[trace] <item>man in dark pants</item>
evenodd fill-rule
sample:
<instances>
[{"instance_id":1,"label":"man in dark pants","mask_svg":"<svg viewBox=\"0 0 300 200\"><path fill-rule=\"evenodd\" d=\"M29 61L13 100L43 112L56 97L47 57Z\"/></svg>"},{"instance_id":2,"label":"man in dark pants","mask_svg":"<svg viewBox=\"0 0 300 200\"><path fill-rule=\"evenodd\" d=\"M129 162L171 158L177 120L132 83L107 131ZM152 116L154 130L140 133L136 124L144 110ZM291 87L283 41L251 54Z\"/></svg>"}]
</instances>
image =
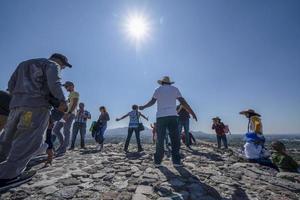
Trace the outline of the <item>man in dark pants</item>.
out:
<instances>
[{"instance_id":1,"label":"man in dark pants","mask_svg":"<svg viewBox=\"0 0 300 200\"><path fill-rule=\"evenodd\" d=\"M191 108L182 96L180 92L176 87L172 86L173 82L172 83L169 77L165 76L163 79L158 81L161 86L155 90L154 94L151 100L145 105L138 108L141 110L150 107L157 102L157 135L156 152L154 156L154 162L156 167L160 167L162 160L164 156L164 144L165 136L168 129L171 142L172 150L172 160L174 166L181 166L181 160L179 152L180 148L180 137L178 129L178 117L176 109L176 99L192 114L193 118L197 121L197 117Z\"/></svg>"},{"instance_id":2,"label":"man in dark pants","mask_svg":"<svg viewBox=\"0 0 300 200\"><path fill-rule=\"evenodd\" d=\"M78 132L80 132L81 144L81 148L84 149L85 149L85 141L86 129L86 125L87 119L91 119L91 113L84 109L84 103L80 102L82 103L79 103L79 109L76 114L75 118L75 122L73 123L72 136L72 140L70 150L73 150L75 146L75 143Z\"/></svg>"}]
</instances>

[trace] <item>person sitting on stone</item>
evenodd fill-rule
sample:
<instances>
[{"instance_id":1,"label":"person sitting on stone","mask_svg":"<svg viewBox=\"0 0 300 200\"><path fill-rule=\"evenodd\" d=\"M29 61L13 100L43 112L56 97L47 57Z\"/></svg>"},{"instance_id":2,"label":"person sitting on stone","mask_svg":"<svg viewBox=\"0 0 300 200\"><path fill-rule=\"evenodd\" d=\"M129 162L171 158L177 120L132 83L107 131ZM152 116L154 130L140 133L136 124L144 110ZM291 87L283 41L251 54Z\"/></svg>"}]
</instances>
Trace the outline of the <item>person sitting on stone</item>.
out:
<instances>
[{"instance_id":1,"label":"person sitting on stone","mask_svg":"<svg viewBox=\"0 0 300 200\"><path fill-rule=\"evenodd\" d=\"M273 168L277 170L279 169L274 165L270 159L269 160L270 155L269 153L265 147L265 138L263 134L261 118L260 119L261 115L257 113L254 110L250 109L246 111L241 111L240 114L244 115L249 119L248 126L248 131L245 135L245 140L246 142L244 146L244 155L246 159L250 162L256 163Z\"/></svg>"},{"instance_id":2,"label":"person sitting on stone","mask_svg":"<svg viewBox=\"0 0 300 200\"><path fill-rule=\"evenodd\" d=\"M148 121L148 118L144 116L141 112L138 111L138 107L137 105L133 105L132 107L132 111L131 111L122 117L121 118L117 118L116 121L119 121L129 116L130 120L129 122L128 133L124 148L124 152L128 152L128 148L131 137L133 133L134 132L135 132L138 149L139 152L143 151L140 140L140 128L139 130L140 117L142 117L146 120Z\"/></svg>"},{"instance_id":3,"label":"person sitting on stone","mask_svg":"<svg viewBox=\"0 0 300 200\"><path fill-rule=\"evenodd\" d=\"M300 168L298 163L290 156L286 153L286 148L284 144L282 142L278 141L274 141L271 145L273 152L271 157L273 164L274 164L278 167L279 171L284 172L291 172L300 173Z\"/></svg>"}]
</instances>

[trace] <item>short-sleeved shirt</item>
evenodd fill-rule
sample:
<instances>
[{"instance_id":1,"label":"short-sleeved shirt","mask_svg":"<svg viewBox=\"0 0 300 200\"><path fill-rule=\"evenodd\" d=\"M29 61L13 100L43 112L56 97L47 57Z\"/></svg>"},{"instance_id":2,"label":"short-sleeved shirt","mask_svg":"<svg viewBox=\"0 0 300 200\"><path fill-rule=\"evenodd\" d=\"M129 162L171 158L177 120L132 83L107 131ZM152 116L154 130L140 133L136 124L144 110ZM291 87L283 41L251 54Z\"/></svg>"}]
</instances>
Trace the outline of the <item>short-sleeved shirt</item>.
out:
<instances>
[{"instance_id":1,"label":"short-sleeved shirt","mask_svg":"<svg viewBox=\"0 0 300 200\"><path fill-rule=\"evenodd\" d=\"M179 116L177 115L176 106L176 100L182 96L178 88L175 87L171 85L163 85L161 86L155 90L153 97L153 98L157 100L157 112L156 116L157 118L171 116Z\"/></svg>"},{"instance_id":2,"label":"short-sleeved shirt","mask_svg":"<svg viewBox=\"0 0 300 200\"><path fill-rule=\"evenodd\" d=\"M132 110L134 111L129 112L128 115L130 119L129 124L129 128L137 128L139 125L139 119L140 115L138 111Z\"/></svg>"},{"instance_id":3,"label":"short-sleeved shirt","mask_svg":"<svg viewBox=\"0 0 300 200\"><path fill-rule=\"evenodd\" d=\"M79 94L80 93L74 91L70 92L70 93L68 97L68 113L70 111L74 102L74 99L79 99ZM72 113L73 114L75 114L75 110L77 109L74 109Z\"/></svg>"}]
</instances>

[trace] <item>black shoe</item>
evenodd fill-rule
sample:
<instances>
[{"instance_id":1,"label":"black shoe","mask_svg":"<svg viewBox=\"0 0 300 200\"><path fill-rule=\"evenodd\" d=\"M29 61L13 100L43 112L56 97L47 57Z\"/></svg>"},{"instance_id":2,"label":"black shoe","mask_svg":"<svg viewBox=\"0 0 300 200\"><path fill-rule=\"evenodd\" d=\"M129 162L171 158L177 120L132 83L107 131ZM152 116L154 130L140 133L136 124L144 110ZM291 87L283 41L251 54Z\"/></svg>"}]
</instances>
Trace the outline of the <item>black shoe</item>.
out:
<instances>
[{"instance_id":1,"label":"black shoe","mask_svg":"<svg viewBox=\"0 0 300 200\"><path fill-rule=\"evenodd\" d=\"M72 147L67 150L72 151L74 150L74 147Z\"/></svg>"},{"instance_id":2,"label":"black shoe","mask_svg":"<svg viewBox=\"0 0 300 200\"><path fill-rule=\"evenodd\" d=\"M34 170L30 171L26 171L22 173L22 174L15 178L11 179L0 179L0 193L5 191L11 188L17 187L18 186L31 180L32 178L36 173L36 171Z\"/></svg>"}]
</instances>

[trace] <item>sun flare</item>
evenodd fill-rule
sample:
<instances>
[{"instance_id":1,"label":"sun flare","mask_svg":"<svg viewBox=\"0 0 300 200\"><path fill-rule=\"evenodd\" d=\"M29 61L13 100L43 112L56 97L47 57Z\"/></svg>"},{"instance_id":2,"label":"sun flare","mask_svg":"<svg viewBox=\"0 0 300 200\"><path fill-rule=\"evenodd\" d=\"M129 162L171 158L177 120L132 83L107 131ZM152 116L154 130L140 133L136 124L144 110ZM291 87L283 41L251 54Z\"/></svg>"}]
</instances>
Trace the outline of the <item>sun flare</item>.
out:
<instances>
[{"instance_id":1,"label":"sun flare","mask_svg":"<svg viewBox=\"0 0 300 200\"><path fill-rule=\"evenodd\" d=\"M150 28L149 27L149 23L147 19L144 16L140 15L132 15L127 18L126 25L126 30L129 36L136 41L140 41L145 39L148 37Z\"/></svg>"}]
</instances>

